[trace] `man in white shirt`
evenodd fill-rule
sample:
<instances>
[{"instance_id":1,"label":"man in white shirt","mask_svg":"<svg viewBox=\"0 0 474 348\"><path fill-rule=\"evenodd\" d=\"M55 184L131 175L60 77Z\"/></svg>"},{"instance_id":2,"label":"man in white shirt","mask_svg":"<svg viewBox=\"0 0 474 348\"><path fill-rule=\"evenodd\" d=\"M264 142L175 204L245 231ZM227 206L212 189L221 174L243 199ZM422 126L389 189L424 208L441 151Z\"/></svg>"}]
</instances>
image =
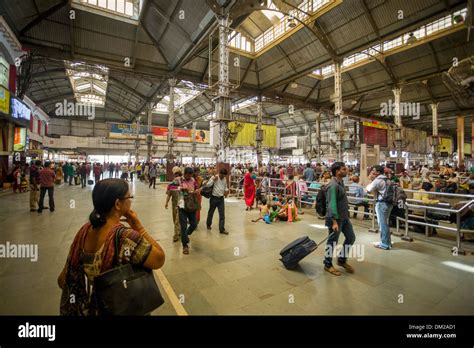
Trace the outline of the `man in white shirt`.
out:
<instances>
[{"instance_id":1,"label":"man in white shirt","mask_svg":"<svg viewBox=\"0 0 474 348\"><path fill-rule=\"evenodd\" d=\"M216 208L218 209L219 217L219 232L226 235L230 234L225 230L225 209L224 198L228 196L229 192L227 181L227 169L222 168L218 175L211 177L206 185L208 187L213 187L212 193L210 199L208 214L206 224L208 230L211 230L211 227L214 213Z\"/></svg>"},{"instance_id":2,"label":"man in white shirt","mask_svg":"<svg viewBox=\"0 0 474 348\"><path fill-rule=\"evenodd\" d=\"M420 170L421 177L424 178L428 175L426 174L430 174L428 173L430 172L427 165L424 165Z\"/></svg>"}]
</instances>

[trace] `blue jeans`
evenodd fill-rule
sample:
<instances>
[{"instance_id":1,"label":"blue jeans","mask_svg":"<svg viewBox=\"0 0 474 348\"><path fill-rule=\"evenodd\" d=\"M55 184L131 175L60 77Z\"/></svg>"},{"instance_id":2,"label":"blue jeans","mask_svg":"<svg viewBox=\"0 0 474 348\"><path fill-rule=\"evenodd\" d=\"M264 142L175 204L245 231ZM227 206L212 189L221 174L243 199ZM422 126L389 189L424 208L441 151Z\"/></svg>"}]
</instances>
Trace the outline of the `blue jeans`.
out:
<instances>
[{"instance_id":1,"label":"blue jeans","mask_svg":"<svg viewBox=\"0 0 474 348\"><path fill-rule=\"evenodd\" d=\"M183 247L187 246L189 242L189 237L196 228L197 227L196 212L188 212L184 209L183 208L179 208L179 219L181 230L181 239ZM188 224L188 219L189 221L189 227Z\"/></svg>"},{"instance_id":2,"label":"blue jeans","mask_svg":"<svg viewBox=\"0 0 474 348\"><path fill-rule=\"evenodd\" d=\"M378 224L380 232L381 240L380 246L385 249L391 249L391 239L389 223L389 218L393 207L394 206L385 202L376 202L375 209Z\"/></svg>"},{"instance_id":3,"label":"blue jeans","mask_svg":"<svg viewBox=\"0 0 474 348\"><path fill-rule=\"evenodd\" d=\"M325 252L324 265L331 268L332 264L333 253L338 241L341 232L344 234L345 238L342 248L338 256L338 261L341 263L346 263L348 254L350 248L355 241L355 236L352 225L349 219L341 220L337 220L339 228L337 232L333 233L332 226L332 218L326 218L326 225L329 231L329 237L326 245Z\"/></svg>"}]
</instances>

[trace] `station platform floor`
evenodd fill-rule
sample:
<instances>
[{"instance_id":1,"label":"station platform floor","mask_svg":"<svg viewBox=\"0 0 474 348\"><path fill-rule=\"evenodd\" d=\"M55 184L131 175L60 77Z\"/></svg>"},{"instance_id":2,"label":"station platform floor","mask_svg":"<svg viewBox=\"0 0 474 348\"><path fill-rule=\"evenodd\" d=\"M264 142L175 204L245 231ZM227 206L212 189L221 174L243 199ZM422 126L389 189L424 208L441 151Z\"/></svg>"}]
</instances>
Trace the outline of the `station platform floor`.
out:
<instances>
[{"instance_id":1,"label":"station platform floor","mask_svg":"<svg viewBox=\"0 0 474 348\"><path fill-rule=\"evenodd\" d=\"M218 233L218 215L216 210L212 231L207 230L204 221L207 215L208 201L203 198L200 226L191 236L190 255L183 255L181 244L172 242L173 230L171 211L165 209L165 185L157 185L155 191L143 183L135 181L132 186L134 197L132 207L150 234L157 239L165 250L166 260L164 267L155 272L166 302L153 315L426 315L474 315L474 256L453 256L448 247L420 241L410 243L393 236L394 248L388 252L373 248L372 243L379 240L379 235L368 232L370 224L361 220L353 221L358 254L349 260L355 269L355 274L349 274L342 270L342 275L337 277L325 272L322 264L324 245L305 258L295 271L286 270L278 259L281 248L294 239L306 235L316 241L323 240L328 231L310 209L295 223L278 222L268 225L262 222L250 222L258 216L257 210L246 212L243 201L233 198L226 199L226 228L230 234L226 236ZM92 210L91 186L84 187L63 185L55 187L56 212L46 210L41 214L29 211L29 193L18 194L8 193L0 195L0 243L38 244L39 256L36 263L27 259L0 259L0 315L58 315L60 292L56 279L62 269L73 238Z\"/></svg>"}]
</instances>

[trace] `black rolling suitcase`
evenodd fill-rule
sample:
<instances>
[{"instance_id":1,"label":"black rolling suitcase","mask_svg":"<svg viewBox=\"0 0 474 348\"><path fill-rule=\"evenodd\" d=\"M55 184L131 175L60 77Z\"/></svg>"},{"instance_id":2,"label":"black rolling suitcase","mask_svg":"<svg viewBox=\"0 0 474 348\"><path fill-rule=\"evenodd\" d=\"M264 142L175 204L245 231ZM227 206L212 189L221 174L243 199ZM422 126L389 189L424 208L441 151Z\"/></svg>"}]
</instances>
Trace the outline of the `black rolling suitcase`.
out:
<instances>
[{"instance_id":1,"label":"black rolling suitcase","mask_svg":"<svg viewBox=\"0 0 474 348\"><path fill-rule=\"evenodd\" d=\"M89 179L88 181L88 185L93 185L94 183L94 181Z\"/></svg>"},{"instance_id":2,"label":"black rolling suitcase","mask_svg":"<svg viewBox=\"0 0 474 348\"><path fill-rule=\"evenodd\" d=\"M325 242L329 237L327 237L317 244L307 236L296 239L292 242L282 249L280 252L281 257L280 260L282 262L286 269L293 269L297 266L299 261L315 250L316 250L318 246Z\"/></svg>"}]
</instances>

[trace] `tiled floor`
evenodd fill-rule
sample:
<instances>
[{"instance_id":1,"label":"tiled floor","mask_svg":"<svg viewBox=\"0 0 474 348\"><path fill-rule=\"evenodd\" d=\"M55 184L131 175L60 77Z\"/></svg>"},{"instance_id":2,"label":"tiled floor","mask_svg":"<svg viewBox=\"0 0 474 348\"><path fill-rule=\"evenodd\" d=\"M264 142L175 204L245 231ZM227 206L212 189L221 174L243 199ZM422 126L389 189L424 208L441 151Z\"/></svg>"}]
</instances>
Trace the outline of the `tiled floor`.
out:
<instances>
[{"instance_id":1,"label":"tiled floor","mask_svg":"<svg viewBox=\"0 0 474 348\"><path fill-rule=\"evenodd\" d=\"M393 236L394 250L384 251L373 248L371 243L380 237L367 231L369 225L358 220L354 225L357 238L356 242L363 252L363 260L354 258L349 261L357 271L351 275L343 272L342 276L336 277L324 272L322 266L323 247L319 248L301 262L297 270L287 271L278 260L280 249L295 238L306 235L317 241L322 240L327 233L322 221L309 212L301 216L301 220L295 223L276 223L269 225L249 221L258 215L257 211L246 212L242 202L232 198L226 202L226 227L230 235L220 235L217 230L217 211L212 231L207 231L203 222L191 237L190 256L183 255L180 244L172 242L172 212L164 209L164 185L153 190L138 181L133 187L135 197L133 206L146 228L165 247L166 263L162 270L189 315L269 314L307 315L364 314L399 315L404 314L474 314L474 256L452 256L448 247L417 241L410 243ZM37 262L22 259L0 259L0 314L5 315L53 315L57 314L60 292L56 280L64 264L70 244L79 228L86 220L91 210L91 186L85 188L64 186L56 187L56 212L44 211L41 215L28 210L28 194L1 194L0 199L0 243L39 244L39 258ZM166 304L153 313L157 315L176 315L175 309L168 298ZM208 201L204 198L202 220L207 216ZM460 264L464 269L451 267ZM451 260L454 264L443 264Z\"/></svg>"}]
</instances>

